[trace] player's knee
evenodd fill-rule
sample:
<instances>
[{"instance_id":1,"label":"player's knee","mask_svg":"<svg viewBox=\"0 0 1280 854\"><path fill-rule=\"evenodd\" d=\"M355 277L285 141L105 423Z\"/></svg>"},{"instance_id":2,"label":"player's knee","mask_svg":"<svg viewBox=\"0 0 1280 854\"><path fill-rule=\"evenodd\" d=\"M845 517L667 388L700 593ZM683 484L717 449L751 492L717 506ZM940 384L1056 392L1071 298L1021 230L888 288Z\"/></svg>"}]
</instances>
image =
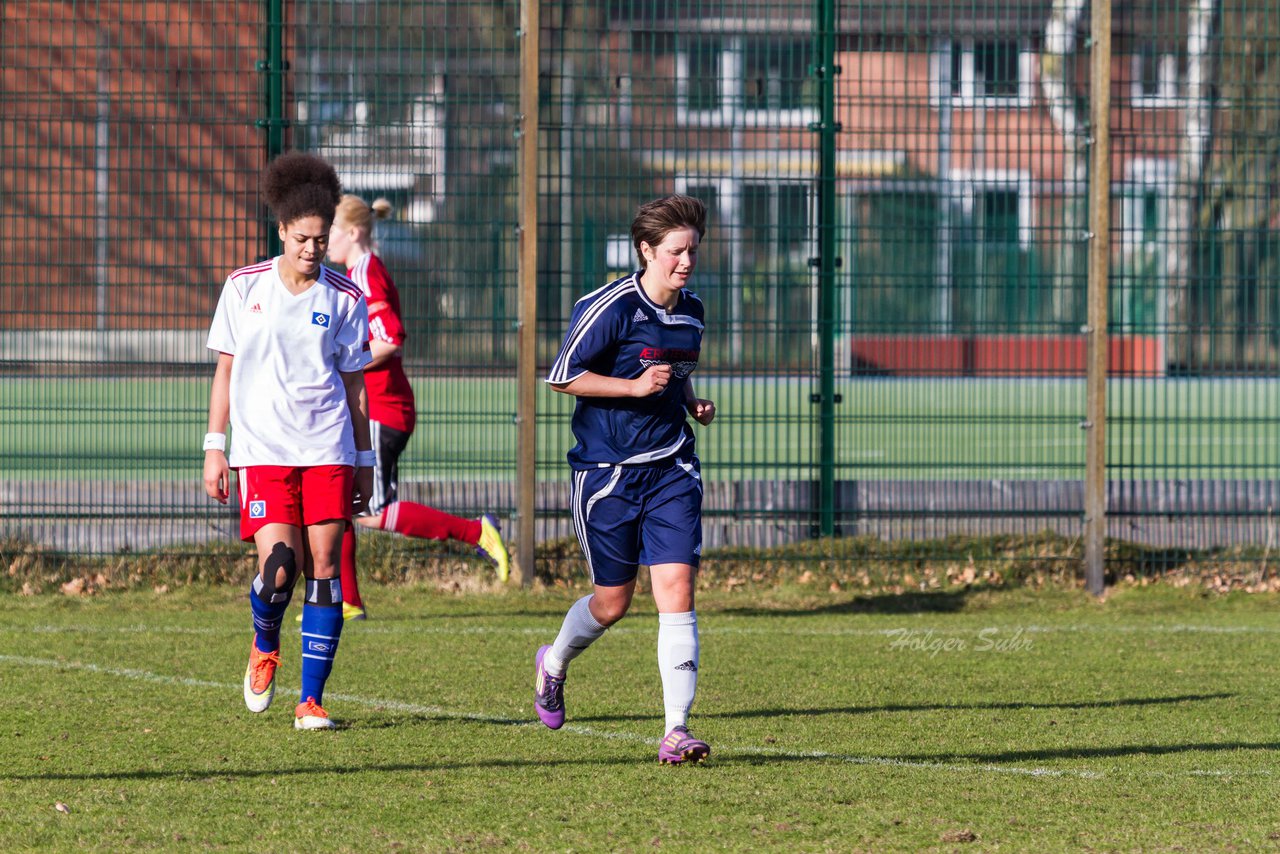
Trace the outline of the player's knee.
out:
<instances>
[{"instance_id":1,"label":"player's knee","mask_svg":"<svg viewBox=\"0 0 1280 854\"><path fill-rule=\"evenodd\" d=\"M313 553L311 565L307 574L310 578L332 578L340 575L340 555L321 555Z\"/></svg>"},{"instance_id":2,"label":"player's knee","mask_svg":"<svg viewBox=\"0 0 1280 854\"><path fill-rule=\"evenodd\" d=\"M628 612L631 602L629 597L605 600L596 595L592 600L591 613L598 623L606 628L620 621Z\"/></svg>"},{"instance_id":3,"label":"player's knee","mask_svg":"<svg viewBox=\"0 0 1280 854\"><path fill-rule=\"evenodd\" d=\"M261 596L268 601L287 601L291 594L298 575L298 563L294 550L283 542L276 542L264 562L261 574Z\"/></svg>"}]
</instances>

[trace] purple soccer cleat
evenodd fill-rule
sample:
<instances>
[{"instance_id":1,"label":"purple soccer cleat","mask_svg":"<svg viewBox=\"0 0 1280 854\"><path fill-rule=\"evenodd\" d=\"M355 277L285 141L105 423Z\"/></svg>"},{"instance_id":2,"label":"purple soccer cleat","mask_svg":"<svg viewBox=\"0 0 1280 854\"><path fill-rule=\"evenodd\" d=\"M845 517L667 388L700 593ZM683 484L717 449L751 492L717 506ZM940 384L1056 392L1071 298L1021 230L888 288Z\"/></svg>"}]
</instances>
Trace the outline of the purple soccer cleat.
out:
<instances>
[{"instance_id":1,"label":"purple soccer cleat","mask_svg":"<svg viewBox=\"0 0 1280 854\"><path fill-rule=\"evenodd\" d=\"M543 645L538 649L535 660L536 667L535 676L535 706L539 718L549 729L559 729L565 721L564 699L564 677L556 677L549 674L544 668L543 661L547 652L551 649L550 645Z\"/></svg>"},{"instance_id":2,"label":"purple soccer cleat","mask_svg":"<svg viewBox=\"0 0 1280 854\"><path fill-rule=\"evenodd\" d=\"M659 756L659 763L675 765L687 762L696 764L706 759L710 753L710 748L707 743L692 736L685 726L676 726L665 736L660 745Z\"/></svg>"}]
</instances>

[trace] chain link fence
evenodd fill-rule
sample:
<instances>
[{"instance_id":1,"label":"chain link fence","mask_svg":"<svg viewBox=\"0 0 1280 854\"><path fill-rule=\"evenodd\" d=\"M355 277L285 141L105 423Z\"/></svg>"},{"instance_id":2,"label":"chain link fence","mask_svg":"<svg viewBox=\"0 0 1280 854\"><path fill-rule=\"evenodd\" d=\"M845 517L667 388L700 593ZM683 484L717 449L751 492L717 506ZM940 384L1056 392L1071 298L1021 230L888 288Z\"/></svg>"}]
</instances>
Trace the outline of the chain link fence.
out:
<instances>
[{"instance_id":1,"label":"chain link fence","mask_svg":"<svg viewBox=\"0 0 1280 854\"><path fill-rule=\"evenodd\" d=\"M903 561L954 555L951 534L1081 534L1083 510L1088 212L1090 4L1082 0L929 2L569 0L541 5L537 358L549 364L576 298L634 267L627 227L638 203L673 191L697 195L710 206L710 227L694 282L711 318L696 383L722 414L697 436L706 479L706 547L771 547L781 556L831 554L851 536L883 541ZM173 550L234 537L234 518L204 498L197 477L211 362L203 340L224 275L274 251L257 178L270 156L287 147L316 151L335 164L348 191L395 207L374 235L401 292L409 335L406 366L417 388L421 424L401 464L406 496L467 516L490 510L515 523L518 207L519 72L518 3L303 0L37 3L12 0L0 12L0 241L8 275L0 282L0 477L4 535L70 551ZM1107 442L1109 534L1168 554L1194 548L1268 549L1276 542L1280 476L1280 17L1266 4L1236 0L1112 2L1111 255ZM537 538L569 537L567 468L569 400L539 390Z\"/></svg>"}]
</instances>

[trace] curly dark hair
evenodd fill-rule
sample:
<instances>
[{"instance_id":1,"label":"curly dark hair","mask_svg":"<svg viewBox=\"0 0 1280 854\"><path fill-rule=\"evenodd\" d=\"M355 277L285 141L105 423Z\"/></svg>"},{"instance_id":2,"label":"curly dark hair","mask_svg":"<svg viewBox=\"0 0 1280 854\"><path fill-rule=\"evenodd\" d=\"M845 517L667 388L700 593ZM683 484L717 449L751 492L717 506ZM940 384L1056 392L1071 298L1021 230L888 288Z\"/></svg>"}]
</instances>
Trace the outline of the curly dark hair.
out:
<instances>
[{"instance_id":1,"label":"curly dark hair","mask_svg":"<svg viewBox=\"0 0 1280 854\"><path fill-rule=\"evenodd\" d=\"M307 216L318 216L326 223L331 225L334 219L336 207L342 196L341 184L335 169L318 155L300 152L289 152L279 156L268 165L263 176L262 189L267 203L279 223L287 225Z\"/></svg>"}]
</instances>

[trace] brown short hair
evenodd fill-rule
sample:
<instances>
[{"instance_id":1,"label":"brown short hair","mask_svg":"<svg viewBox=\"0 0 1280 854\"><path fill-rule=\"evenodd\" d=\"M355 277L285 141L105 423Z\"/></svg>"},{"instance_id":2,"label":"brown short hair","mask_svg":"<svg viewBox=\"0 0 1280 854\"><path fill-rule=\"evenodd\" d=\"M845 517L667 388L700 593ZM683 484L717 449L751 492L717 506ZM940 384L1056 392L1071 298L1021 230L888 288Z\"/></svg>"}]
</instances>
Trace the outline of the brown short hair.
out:
<instances>
[{"instance_id":1,"label":"brown short hair","mask_svg":"<svg viewBox=\"0 0 1280 854\"><path fill-rule=\"evenodd\" d=\"M706 207L701 200L687 195L675 194L645 203L639 209L630 229L640 269L645 269L647 264L640 249L642 241L656 247L673 230L684 227L695 228L701 240L706 230Z\"/></svg>"}]
</instances>

